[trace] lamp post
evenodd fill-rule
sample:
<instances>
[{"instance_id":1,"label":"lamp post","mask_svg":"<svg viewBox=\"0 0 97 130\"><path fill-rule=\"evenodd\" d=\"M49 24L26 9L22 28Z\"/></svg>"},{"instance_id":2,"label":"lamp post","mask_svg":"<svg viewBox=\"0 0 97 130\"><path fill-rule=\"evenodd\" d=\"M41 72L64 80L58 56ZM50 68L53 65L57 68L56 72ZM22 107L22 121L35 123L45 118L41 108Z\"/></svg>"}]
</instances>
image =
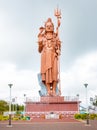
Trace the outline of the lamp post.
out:
<instances>
[{"instance_id":1,"label":"lamp post","mask_svg":"<svg viewBox=\"0 0 97 130\"><path fill-rule=\"evenodd\" d=\"M88 110L88 106L87 93L87 88L88 84L86 82L84 85L86 89L86 111L87 117L86 115L87 121L86 119L86 124L89 124L89 115Z\"/></svg>"},{"instance_id":2,"label":"lamp post","mask_svg":"<svg viewBox=\"0 0 97 130\"><path fill-rule=\"evenodd\" d=\"M15 97L15 110L17 114L17 97Z\"/></svg>"},{"instance_id":3,"label":"lamp post","mask_svg":"<svg viewBox=\"0 0 97 130\"><path fill-rule=\"evenodd\" d=\"M26 110L25 106L26 98L26 94L24 94L24 115L25 117L25 112Z\"/></svg>"},{"instance_id":4,"label":"lamp post","mask_svg":"<svg viewBox=\"0 0 97 130\"><path fill-rule=\"evenodd\" d=\"M78 114L79 112L79 94L75 95L77 96L77 100L78 110Z\"/></svg>"},{"instance_id":5,"label":"lamp post","mask_svg":"<svg viewBox=\"0 0 97 130\"><path fill-rule=\"evenodd\" d=\"M13 126L11 124L11 89L13 85L14 84L8 84L8 85L10 89L10 97L9 110L9 126Z\"/></svg>"}]
</instances>

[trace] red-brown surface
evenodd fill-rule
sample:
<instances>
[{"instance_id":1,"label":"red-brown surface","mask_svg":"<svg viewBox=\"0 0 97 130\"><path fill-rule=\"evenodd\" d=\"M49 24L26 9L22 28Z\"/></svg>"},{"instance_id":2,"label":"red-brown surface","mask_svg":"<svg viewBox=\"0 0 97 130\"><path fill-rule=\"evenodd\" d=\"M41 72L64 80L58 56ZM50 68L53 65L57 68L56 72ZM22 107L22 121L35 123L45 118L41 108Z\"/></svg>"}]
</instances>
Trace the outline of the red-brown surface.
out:
<instances>
[{"instance_id":1,"label":"red-brown surface","mask_svg":"<svg viewBox=\"0 0 97 130\"><path fill-rule=\"evenodd\" d=\"M26 112L48 112L52 111L50 112L54 111L52 112L56 111L60 111L58 112L63 111L68 111L66 112L71 111L78 111L78 105L76 101L74 102L70 101L72 102L65 102L55 103L57 102L53 103L55 102L51 103L47 103L35 102L37 103L33 102L35 103L31 102L27 102L26 105Z\"/></svg>"}]
</instances>

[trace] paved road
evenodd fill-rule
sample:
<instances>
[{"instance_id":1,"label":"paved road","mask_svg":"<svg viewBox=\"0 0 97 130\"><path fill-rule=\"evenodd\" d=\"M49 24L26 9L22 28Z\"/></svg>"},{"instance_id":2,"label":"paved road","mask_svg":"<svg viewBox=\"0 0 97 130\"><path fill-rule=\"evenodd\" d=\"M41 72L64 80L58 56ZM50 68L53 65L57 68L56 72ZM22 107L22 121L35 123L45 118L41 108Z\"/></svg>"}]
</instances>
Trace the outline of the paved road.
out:
<instances>
[{"instance_id":1,"label":"paved road","mask_svg":"<svg viewBox=\"0 0 97 130\"><path fill-rule=\"evenodd\" d=\"M97 120L93 120L95 121L90 121L90 125L87 126L85 123L86 122L47 122L43 123L45 122L42 122L38 123L40 122L34 123L36 122L32 123L34 122L27 124L29 123L22 124L24 123L19 123L19 122L12 124L12 127L8 128L6 123L1 123L0 121L0 130L97 130Z\"/></svg>"}]
</instances>

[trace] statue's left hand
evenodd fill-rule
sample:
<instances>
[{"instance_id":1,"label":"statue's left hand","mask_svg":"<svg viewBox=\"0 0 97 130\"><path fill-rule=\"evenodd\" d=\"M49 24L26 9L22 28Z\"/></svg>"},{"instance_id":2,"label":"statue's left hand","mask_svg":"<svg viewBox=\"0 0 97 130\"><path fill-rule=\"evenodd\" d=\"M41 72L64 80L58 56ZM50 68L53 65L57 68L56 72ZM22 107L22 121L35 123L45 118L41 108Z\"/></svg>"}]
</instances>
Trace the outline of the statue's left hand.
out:
<instances>
[{"instance_id":1,"label":"statue's left hand","mask_svg":"<svg viewBox=\"0 0 97 130\"><path fill-rule=\"evenodd\" d=\"M60 50L56 50L56 52L58 56L61 55Z\"/></svg>"},{"instance_id":2,"label":"statue's left hand","mask_svg":"<svg viewBox=\"0 0 97 130\"><path fill-rule=\"evenodd\" d=\"M59 18L58 20L58 27L60 27L60 23L61 25Z\"/></svg>"}]
</instances>

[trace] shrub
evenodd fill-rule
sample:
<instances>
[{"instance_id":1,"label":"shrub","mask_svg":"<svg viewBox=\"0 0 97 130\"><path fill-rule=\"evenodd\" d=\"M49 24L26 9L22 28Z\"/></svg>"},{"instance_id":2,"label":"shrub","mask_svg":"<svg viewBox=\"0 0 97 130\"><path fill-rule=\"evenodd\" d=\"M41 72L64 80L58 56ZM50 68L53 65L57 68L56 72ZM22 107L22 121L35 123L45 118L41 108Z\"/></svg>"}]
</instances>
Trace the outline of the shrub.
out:
<instances>
[{"instance_id":1,"label":"shrub","mask_svg":"<svg viewBox=\"0 0 97 130\"><path fill-rule=\"evenodd\" d=\"M2 116L2 121L4 121L9 119L9 116Z\"/></svg>"},{"instance_id":2,"label":"shrub","mask_svg":"<svg viewBox=\"0 0 97 130\"><path fill-rule=\"evenodd\" d=\"M87 118L87 114L81 114L81 119L84 120Z\"/></svg>"},{"instance_id":3,"label":"shrub","mask_svg":"<svg viewBox=\"0 0 97 130\"><path fill-rule=\"evenodd\" d=\"M21 115L19 118L21 120L26 120L26 116Z\"/></svg>"},{"instance_id":4,"label":"shrub","mask_svg":"<svg viewBox=\"0 0 97 130\"><path fill-rule=\"evenodd\" d=\"M1 114L0 117L0 121L2 121L3 116Z\"/></svg>"},{"instance_id":5,"label":"shrub","mask_svg":"<svg viewBox=\"0 0 97 130\"><path fill-rule=\"evenodd\" d=\"M87 114L76 114L74 115L75 119L82 119L82 120L86 119Z\"/></svg>"},{"instance_id":6,"label":"shrub","mask_svg":"<svg viewBox=\"0 0 97 130\"><path fill-rule=\"evenodd\" d=\"M96 114L90 114L90 119L93 120L96 118Z\"/></svg>"},{"instance_id":7,"label":"shrub","mask_svg":"<svg viewBox=\"0 0 97 130\"><path fill-rule=\"evenodd\" d=\"M76 114L74 115L75 119L80 119L84 120L87 119L87 114ZM88 115L89 119L93 120L96 119L97 119L97 114L90 114Z\"/></svg>"},{"instance_id":8,"label":"shrub","mask_svg":"<svg viewBox=\"0 0 97 130\"><path fill-rule=\"evenodd\" d=\"M12 120L17 121L15 120L19 120L19 117L13 117Z\"/></svg>"},{"instance_id":9,"label":"shrub","mask_svg":"<svg viewBox=\"0 0 97 130\"><path fill-rule=\"evenodd\" d=\"M81 114L76 114L74 115L75 119L81 119Z\"/></svg>"}]
</instances>

